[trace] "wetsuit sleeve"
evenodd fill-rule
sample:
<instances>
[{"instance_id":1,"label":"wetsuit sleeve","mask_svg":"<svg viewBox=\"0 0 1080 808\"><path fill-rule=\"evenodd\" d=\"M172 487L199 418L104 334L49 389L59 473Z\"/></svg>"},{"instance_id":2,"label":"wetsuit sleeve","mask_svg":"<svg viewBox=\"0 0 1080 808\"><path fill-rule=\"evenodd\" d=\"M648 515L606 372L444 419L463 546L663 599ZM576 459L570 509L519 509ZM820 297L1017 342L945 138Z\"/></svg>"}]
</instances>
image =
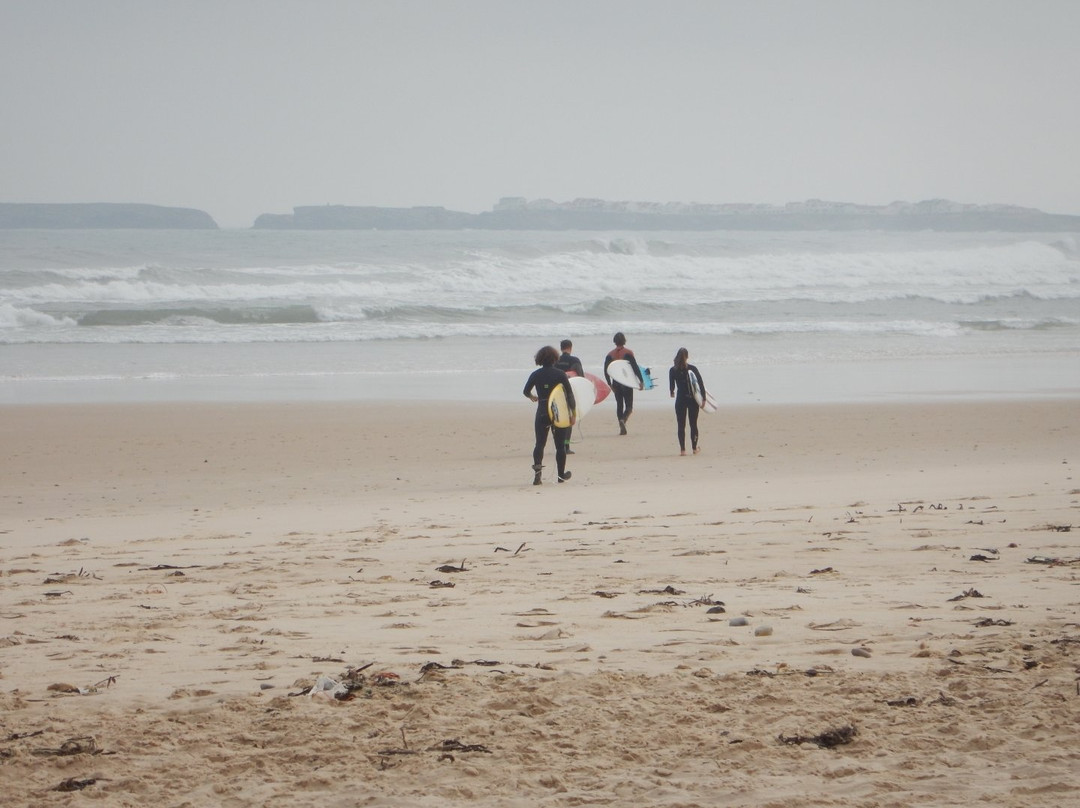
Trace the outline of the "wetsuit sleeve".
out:
<instances>
[{"instance_id":1,"label":"wetsuit sleeve","mask_svg":"<svg viewBox=\"0 0 1080 808\"><path fill-rule=\"evenodd\" d=\"M628 351L625 357L630 363L637 377L642 384L644 384L644 377L640 369L633 353Z\"/></svg>"},{"instance_id":2,"label":"wetsuit sleeve","mask_svg":"<svg viewBox=\"0 0 1080 808\"><path fill-rule=\"evenodd\" d=\"M571 369L580 376L583 377L585 376L585 372L582 364L580 361L576 361L574 365Z\"/></svg>"},{"instance_id":3,"label":"wetsuit sleeve","mask_svg":"<svg viewBox=\"0 0 1080 808\"><path fill-rule=\"evenodd\" d=\"M605 356L603 368L605 379L608 383L610 385L612 381L611 377L608 374L608 367L612 360L611 354Z\"/></svg>"},{"instance_id":4,"label":"wetsuit sleeve","mask_svg":"<svg viewBox=\"0 0 1080 808\"><path fill-rule=\"evenodd\" d=\"M669 393L674 395L676 387L676 382L675 377L676 371L673 365L669 370Z\"/></svg>"},{"instance_id":5,"label":"wetsuit sleeve","mask_svg":"<svg viewBox=\"0 0 1080 808\"><path fill-rule=\"evenodd\" d=\"M523 395L531 400L530 394L535 386L535 372L530 375L523 389Z\"/></svg>"}]
</instances>

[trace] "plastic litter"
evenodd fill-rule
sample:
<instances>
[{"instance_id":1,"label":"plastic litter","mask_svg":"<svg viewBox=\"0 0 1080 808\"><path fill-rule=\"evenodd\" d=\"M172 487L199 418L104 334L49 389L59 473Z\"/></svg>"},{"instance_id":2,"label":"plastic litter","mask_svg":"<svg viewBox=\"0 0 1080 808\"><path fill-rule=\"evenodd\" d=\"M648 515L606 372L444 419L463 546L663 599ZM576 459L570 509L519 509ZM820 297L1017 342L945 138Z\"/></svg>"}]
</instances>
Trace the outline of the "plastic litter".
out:
<instances>
[{"instance_id":1,"label":"plastic litter","mask_svg":"<svg viewBox=\"0 0 1080 808\"><path fill-rule=\"evenodd\" d=\"M318 695L323 695L337 699L343 698L348 692L348 687L325 675L319 675L307 696L312 697Z\"/></svg>"}]
</instances>

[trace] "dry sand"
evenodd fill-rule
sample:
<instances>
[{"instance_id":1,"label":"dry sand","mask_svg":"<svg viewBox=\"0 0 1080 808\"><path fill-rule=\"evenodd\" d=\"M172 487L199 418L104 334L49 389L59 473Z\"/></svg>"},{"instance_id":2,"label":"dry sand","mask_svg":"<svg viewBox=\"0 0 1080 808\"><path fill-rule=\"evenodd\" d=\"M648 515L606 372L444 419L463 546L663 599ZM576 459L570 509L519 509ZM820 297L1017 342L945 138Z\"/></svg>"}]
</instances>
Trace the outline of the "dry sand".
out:
<instances>
[{"instance_id":1,"label":"dry sand","mask_svg":"<svg viewBox=\"0 0 1080 808\"><path fill-rule=\"evenodd\" d=\"M542 487L531 486L531 405L270 404L7 407L0 414L0 801L5 807L82 804L113 806L564 806L616 804L682 806L1055 806L1080 804L1080 531L1079 526L1080 401L737 408L702 417L702 454L678 457L671 410L640 409L622 438L606 403L579 425L569 484L554 484L552 451ZM351 700L307 694L321 674L339 682L354 670Z\"/></svg>"}]
</instances>

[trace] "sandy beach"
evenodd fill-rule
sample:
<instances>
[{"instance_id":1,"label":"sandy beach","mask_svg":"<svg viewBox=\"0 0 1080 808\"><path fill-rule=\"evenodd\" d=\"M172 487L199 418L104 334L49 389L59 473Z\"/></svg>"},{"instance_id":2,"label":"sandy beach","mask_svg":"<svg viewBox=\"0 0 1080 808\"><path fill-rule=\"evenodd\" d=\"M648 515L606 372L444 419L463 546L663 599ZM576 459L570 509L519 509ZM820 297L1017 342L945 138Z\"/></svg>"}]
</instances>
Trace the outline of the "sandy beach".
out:
<instances>
[{"instance_id":1,"label":"sandy beach","mask_svg":"<svg viewBox=\"0 0 1080 808\"><path fill-rule=\"evenodd\" d=\"M556 484L550 446L543 486L531 486L532 404L341 403L58 405L0 407L0 789L4 805L211 806L562 806L618 804L677 806L1056 806L1080 803L1080 475L1080 400L1070 399L739 407L701 416L702 454L680 458L670 408L640 408L620 438L611 405L597 407L576 429L569 484Z\"/></svg>"}]
</instances>

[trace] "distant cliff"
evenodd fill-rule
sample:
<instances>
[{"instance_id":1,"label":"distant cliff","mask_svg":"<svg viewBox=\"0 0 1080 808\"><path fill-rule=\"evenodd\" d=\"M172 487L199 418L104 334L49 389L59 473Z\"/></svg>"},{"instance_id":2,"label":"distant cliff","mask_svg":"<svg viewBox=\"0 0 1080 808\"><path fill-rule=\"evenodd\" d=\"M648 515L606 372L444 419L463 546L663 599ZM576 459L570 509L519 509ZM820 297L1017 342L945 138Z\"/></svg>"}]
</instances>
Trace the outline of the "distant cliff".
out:
<instances>
[{"instance_id":1,"label":"distant cliff","mask_svg":"<svg viewBox=\"0 0 1080 808\"><path fill-rule=\"evenodd\" d=\"M26 228L47 229L219 229L211 216L200 210L139 204L95 203L0 203L0 229Z\"/></svg>"},{"instance_id":2,"label":"distant cliff","mask_svg":"<svg viewBox=\"0 0 1080 808\"><path fill-rule=\"evenodd\" d=\"M255 229L373 229L396 230L424 229L439 230L476 229L505 230L861 230L1022 231L1080 231L1080 216L1049 214L1035 209L1006 205L973 205L940 200L872 206L811 200L783 205L614 202L594 199L580 199L565 203L504 197L491 211L474 214L452 211L439 207L388 208L333 205L295 208L293 214L263 214L254 222Z\"/></svg>"},{"instance_id":3,"label":"distant cliff","mask_svg":"<svg viewBox=\"0 0 1080 808\"><path fill-rule=\"evenodd\" d=\"M387 208L377 207L355 207L336 205L328 205L316 207L296 207L292 215L284 214L263 214L256 219L254 225L256 229L425 229L466 229L475 227L476 214L453 212L441 207Z\"/></svg>"}]
</instances>

